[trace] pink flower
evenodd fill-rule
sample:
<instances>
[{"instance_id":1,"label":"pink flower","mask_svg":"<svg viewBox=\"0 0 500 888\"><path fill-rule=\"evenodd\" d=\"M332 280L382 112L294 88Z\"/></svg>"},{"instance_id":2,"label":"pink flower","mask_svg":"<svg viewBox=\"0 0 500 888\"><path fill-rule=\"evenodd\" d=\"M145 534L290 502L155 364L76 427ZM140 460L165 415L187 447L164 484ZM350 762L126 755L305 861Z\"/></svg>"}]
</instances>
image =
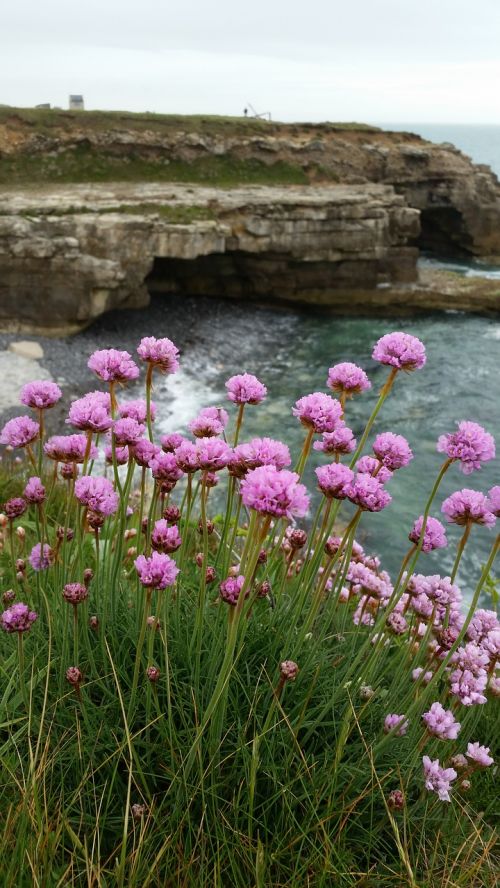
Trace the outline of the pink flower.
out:
<instances>
[{"instance_id":1,"label":"pink flower","mask_svg":"<svg viewBox=\"0 0 500 888\"><path fill-rule=\"evenodd\" d=\"M179 468L184 472L188 474L193 473L200 468L198 460L198 451L196 445L190 441L184 438L174 451L174 457Z\"/></svg>"},{"instance_id":2,"label":"pink flower","mask_svg":"<svg viewBox=\"0 0 500 888\"><path fill-rule=\"evenodd\" d=\"M467 629L467 637L475 642L479 643L492 631L500 628L500 624L496 612L492 610L477 609Z\"/></svg>"},{"instance_id":3,"label":"pink flower","mask_svg":"<svg viewBox=\"0 0 500 888\"><path fill-rule=\"evenodd\" d=\"M171 527L165 519L161 519L155 522L151 537L151 542L152 546L155 550L170 553L176 551L180 546L182 542L179 532L178 527L174 525Z\"/></svg>"},{"instance_id":4,"label":"pink flower","mask_svg":"<svg viewBox=\"0 0 500 888\"><path fill-rule=\"evenodd\" d=\"M218 471L224 468L230 460L231 456L231 449L223 440L216 438L204 437L197 439L196 446L199 468L203 471Z\"/></svg>"},{"instance_id":5,"label":"pink flower","mask_svg":"<svg viewBox=\"0 0 500 888\"><path fill-rule=\"evenodd\" d=\"M496 517L500 517L500 486L494 486L488 491L487 507Z\"/></svg>"},{"instance_id":6,"label":"pink flower","mask_svg":"<svg viewBox=\"0 0 500 888\"><path fill-rule=\"evenodd\" d=\"M377 478L383 485L393 477L393 473L379 462L376 458L369 455L365 455L358 460L355 467L358 472L373 476Z\"/></svg>"},{"instance_id":7,"label":"pink flower","mask_svg":"<svg viewBox=\"0 0 500 888\"><path fill-rule=\"evenodd\" d=\"M253 374L243 373L245 374L236 375L230 378L225 384L227 391L229 400L240 405L245 404L257 405L264 400L267 394L267 388Z\"/></svg>"},{"instance_id":8,"label":"pink flower","mask_svg":"<svg viewBox=\"0 0 500 888\"><path fill-rule=\"evenodd\" d=\"M5 424L0 435L0 443L15 448L22 448L32 443L39 436L39 423L33 420L28 416L20 416L12 419Z\"/></svg>"},{"instance_id":9,"label":"pink flower","mask_svg":"<svg viewBox=\"0 0 500 888\"><path fill-rule=\"evenodd\" d=\"M110 412L110 394L99 391L94 391L88 393L81 398L72 402L66 422L78 429L100 433L109 429L112 424L112 420Z\"/></svg>"},{"instance_id":10,"label":"pink flower","mask_svg":"<svg viewBox=\"0 0 500 888\"><path fill-rule=\"evenodd\" d=\"M414 681L421 680L423 684L428 684L431 680L433 676L432 671L426 671L421 667L416 667L412 672L412 678Z\"/></svg>"},{"instance_id":11,"label":"pink flower","mask_svg":"<svg viewBox=\"0 0 500 888\"><path fill-rule=\"evenodd\" d=\"M84 505L91 511L104 516L108 516L117 511L119 503L119 498L110 481L102 477L96 477L85 475L78 479L75 484L75 495L79 502Z\"/></svg>"},{"instance_id":12,"label":"pink flower","mask_svg":"<svg viewBox=\"0 0 500 888\"><path fill-rule=\"evenodd\" d=\"M178 466L174 454L170 453L166 453L158 449L149 463L149 467L151 468L153 477L158 480L176 482L181 478L183 474L182 470Z\"/></svg>"},{"instance_id":13,"label":"pink flower","mask_svg":"<svg viewBox=\"0 0 500 888\"><path fill-rule=\"evenodd\" d=\"M232 452L229 467L231 474L243 475L249 470L265 465L273 465L278 469L285 468L291 464L291 458L289 448L280 441L265 437L263 438L254 438L249 442L238 445Z\"/></svg>"},{"instance_id":14,"label":"pink flower","mask_svg":"<svg viewBox=\"0 0 500 888\"><path fill-rule=\"evenodd\" d=\"M183 435L176 433L171 433L167 435L161 436L160 441L162 449L166 452L174 452L183 442L187 440Z\"/></svg>"},{"instance_id":15,"label":"pink flower","mask_svg":"<svg viewBox=\"0 0 500 888\"><path fill-rule=\"evenodd\" d=\"M438 452L445 453L450 459L461 462L460 467L464 474L470 474L475 470L481 468L481 463L495 458L495 445L494 438L479 425L469 421L463 421L458 424L458 431L450 434L440 436L437 445Z\"/></svg>"},{"instance_id":16,"label":"pink flower","mask_svg":"<svg viewBox=\"0 0 500 888\"><path fill-rule=\"evenodd\" d=\"M179 368L179 351L172 341L167 338L144 337L138 346L137 351L142 360L151 364L157 368L162 374L174 374Z\"/></svg>"},{"instance_id":17,"label":"pink flower","mask_svg":"<svg viewBox=\"0 0 500 888\"><path fill-rule=\"evenodd\" d=\"M26 604L19 602L4 611L0 616L1 625L3 630L9 633L20 632L25 632L29 630L34 622L38 618L36 612L30 610Z\"/></svg>"},{"instance_id":18,"label":"pink flower","mask_svg":"<svg viewBox=\"0 0 500 888\"><path fill-rule=\"evenodd\" d=\"M440 739L447 740L453 740L457 738L461 725L455 719L452 710L445 710L439 702L434 702L426 713L423 714L422 718L429 732Z\"/></svg>"},{"instance_id":19,"label":"pink flower","mask_svg":"<svg viewBox=\"0 0 500 888\"><path fill-rule=\"evenodd\" d=\"M385 717L384 724L384 732L389 733L395 729L395 736L404 736L407 732L409 725L408 721L404 715L390 714Z\"/></svg>"},{"instance_id":20,"label":"pink flower","mask_svg":"<svg viewBox=\"0 0 500 888\"><path fill-rule=\"evenodd\" d=\"M244 584L245 578L241 575L234 577L229 577L221 583L219 587L221 599L226 603L232 606L236 606L239 596Z\"/></svg>"},{"instance_id":21,"label":"pink flower","mask_svg":"<svg viewBox=\"0 0 500 888\"><path fill-rule=\"evenodd\" d=\"M354 478L354 472L346 466L334 463L322 467L316 468L315 472L318 480L318 486L321 492L328 498L345 499L349 494L349 488Z\"/></svg>"},{"instance_id":22,"label":"pink flower","mask_svg":"<svg viewBox=\"0 0 500 888\"><path fill-rule=\"evenodd\" d=\"M166 554L153 551L150 557L140 555L134 562L140 581L143 586L162 590L175 582L179 570L174 561Z\"/></svg>"},{"instance_id":23,"label":"pink flower","mask_svg":"<svg viewBox=\"0 0 500 888\"><path fill-rule=\"evenodd\" d=\"M356 440L351 429L346 426L343 421L338 424L336 431L324 433L321 441L316 441L313 446L315 450L328 454L337 455L347 454L353 452L356 446Z\"/></svg>"},{"instance_id":24,"label":"pink flower","mask_svg":"<svg viewBox=\"0 0 500 888\"><path fill-rule=\"evenodd\" d=\"M75 606L87 599L88 595L88 589L84 584L76 582L67 584L64 585L62 594L65 600L69 603Z\"/></svg>"},{"instance_id":25,"label":"pink flower","mask_svg":"<svg viewBox=\"0 0 500 888\"><path fill-rule=\"evenodd\" d=\"M147 403L143 398L135 400L124 402L119 405L118 411L121 418L130 418L135 419L138 423L143 424L146 422L147 416ZM150 410L151 420L154 421L156 417L156 407L155 403L151 401L150 406Z\"/></svg>"},{"instance_id":26,"label":"pink flower","mask_svg":"<svg viewBox=\"0 0 500 888\"><path fill-rule=\"evenodd\" d=\"M488 767L494 763L494 759L489 755L490 749L489 747L482 746L477 742L472 743L468 742L466 756L481 767Z\"/></svg>"},{"instance_id":27,"label":"pink flower","mask_svg":"<svg viewBox=\"0 0 500 888\"><path fill-rule=\"evenodd\" d=\"M446 516L449 522L461 525L465 525L470 522L492 527L496 521L495 515L488 510L488 502L484 494L478 491L465 488L454 493L443 502L441 510Z\"/></svg>"},{"instance_id":28,"label":"pink flower","mask_svg":"<svg viewBox=\"0 0 500 888\"><path fill-rule=\"evenodd\" d=\"M446 536L445 528L439 520L429 516L426 522L422 550L425 554L437 549L446 547L448 542ZM417 545L421 535L423 523L423 516L420 516L415 522L409 536L409 540Z\"/></svg>"},{"instance_id":29,"label":"pink flower","mask_svg":"<svg viewBox=\"0 0 500 888\"><path fill-rule=\"evenodd\" d=\"M309 507L309 499L305 486L299 483L299 474L285 470L279 470L273 465L265 465L249 471L241 483L241 492L244 505L263 514L290 519L294 517L304 517Z\"/></svg>"},{"instance_id":30,"label":"pink flower","mask_svg":"<svg viewBox=\"0 0 500 888\"><path fill-rule=\"evenodd\" d=\"M148 439L142 438L134 442L130 449L133 456L137 464L142 467L149 467L150 463L159 452L159 447L151 442Z\"/></svg>"},{"instance_id":31,"label":"pink flower","mask_svg":"<svg viewBox=\"0 0 500 888\"><path fill-rule=\"evenodd\" d=\"M37 381L39 380L25 384L22 389L20 397L21 403L33 409L47 409L53 407L59 400L62 396L61 390L54 382L48 381Z\"/></svg>"},{"instance_id":32,"label":"pink flower","mask_svg":"<svg viewBox=\"0 0 500 888\"><path fill-rule=\"evenodd\" d=\"M118 465L125 465L128 461L130 456L130 452L128 446L115 446L115 458ZM104 450L105 459L107 464L112 465L113 463L113 449L111 445L107 445Z\"/></svg>"},{"instance_id":33,"label":"pink flower","mask_svg":"<svg viewBox=\"0 0 500 888\"><path fill-rule=\"evenodd\" d=\"M32 504L40 504L44 502L46 494L46 490L39 477L33 476L28 481L24 491L24 496L27 501Z\"/></svg>"},{"instance_id":34,"label":"pink flower","mask_svg":"<svg viewBox=\"0 0 500 888\"><path fill-rule=\"evenodd\" d=\"M382 465L392 471L407 466L413 457L413 454L406 439L402 436L389 432L378 434L373 444L373 452Z\"/></svg>"},{"instance_id":35,"label":"pink flower","mask_svg":"<svg viewBox=\"0 0 500 888\"><path fill-rule=\"evenodd\" d=\"M4 511L8 519L12 521L16 518L21 516L25 512L27 508L27 504L25 500L21 497L15 497L10 499L5 503L4 507Z\"/></svg>"},{"instance_id":36,"label":"pink flower","mask_svg":"<svg viewBox=\"0 0 500 888\"><path fill-rule=\"evenodd\" d=\"M53 552L51 548L48 544L44 544L43 549L43 555L42 552L42 548L40 542L32 548L29 558L29 561L34 571L42 571L47 569L53 564Z\"/></svg>"},{"instance_id":37,"label":"pink flower","mask_svg":"<svg viewBox=\"0 0 500 888\"><path fill-rule=\"evenodd\" d=\"M398 370L403 370L408 372L420 369L425 365L426 361L425 347L419 339L409 334L402 332L394 332L382 336L375 345L372 355L373 359L383 364L393 367Z\"/></svg>"},{"instance_id":38,"label":"pink flower","mask_svg":"<svg viewBox=\"0 0 500 888\"><path fill-rule=\"evenodd\" d=\"M451 693L459 698L462 704L467 706L474 705L481 705L487 702L484 692L487 686L488 680L486 669L489 663L489 654L474 642L469 642L457 650L451 659L455 667L450 676L450 685Z\"/></svg>"},{"instance_id":39,"label":"pink flower","mask_svg":"<svg viewBox=\"0 0 500 888\"><path fill-rule=\"evenodd\" d=\"M343 411L340 402L330 396L320 392L316 392L299 399L292 411L293 415L297 417L303 425L317 433L333 432L342 419Z\"/></svg>"},{"instance_id":40,"label":"pink flower","mask_svg":"<svg viewBox=\"0 0 500 888\"><path fill-rule=\"evenodd\" d=\"M201 410L198 416L187 425L194 436L200 438L217 436L223 433L228 421L228 414L223 408L213 407L208 407Z\"/></svg>"},{"instance_id":41,"label":"pink flower","mask_svg":"<svg viewBox=\"0 0 500 888\"><path fill-rule=\"evenodd\" d=\"M50 458L60 462L69 463L83 463L88 444L86 436L82 435L73 434L68 436L54 436L49 439L44 446L44 452ZM92 443L89 453L89 459L95 459L99 453L97 449Z\"/></svg>"},{"instance_id":42,"label":"pink flower","mask_svg":"<svg viewBox=\"0 0 500 888\"><path fill-rule=\"evenodd\" d=\"M113 434L118 445L133 445L140 439L144 432L145 426L132 417L126 417L115 421L113 424Z\"/></svg>"},{"instance_id":43,"label":"pink flower","mask_svg":"<svg viewBox=\"0 0 500 888\"><path fill-rule=\"evenodd\" d=\"M452 768L442 768L438 760L433 761L427 756L423 756L423 764L425 783L427 789L436 793L441 801L450 801L450 797L449 793L452 781L457 778L457 772Z\"/></svg>"},{"instance_id":44,"label":"pink flower","mask_svg":"<svg viewBox=\"0 0 500 888\"><path fill-rule=\"evenodd\" d=\"M367 390L371 388L371 384L366 373L361 368L354 364L349 362L342 362L329 369L327 382L327 386L333 391L337 393L344 393L349 397Z\"/></svg>"},{"instance_id":45,"label":"pink flower","mask_svg":"<svg viewBox=\"0 0 500 888\"><path fill-rule=\"evenodd\" d=\"M109 382L119 382L124 383L138 378L139 374L139 369L127 351L121 351L111 348L112 349L99 350L94 352L89 359L87 365L101 380Z\"/></svg>"},{"instance_id":46,"label":"pink flower","mask_svg":"<svg viewBox=\"0 0 500 888\"><path fill-rule=\"evenodd\" d=\"M384 509L392 500L392 498L383 487L383 485L379 479L358 471L358 473L349 487L348 497L351 501L365 511L378 512Z\"/></svg>"}]
</instances>

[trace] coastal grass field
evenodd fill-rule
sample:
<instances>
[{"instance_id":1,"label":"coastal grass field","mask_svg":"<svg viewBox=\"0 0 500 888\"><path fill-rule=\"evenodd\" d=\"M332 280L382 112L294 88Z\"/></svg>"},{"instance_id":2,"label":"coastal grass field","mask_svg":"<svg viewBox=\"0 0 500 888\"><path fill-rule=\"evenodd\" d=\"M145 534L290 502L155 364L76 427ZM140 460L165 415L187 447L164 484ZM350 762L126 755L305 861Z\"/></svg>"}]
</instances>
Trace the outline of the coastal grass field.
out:
<instances>
[{"instance_id":1,"label":"coastal grass field","mask_svg":"<svg viewBox=\"0 0 500 888\"><path fill-rule=\"evenodd\" d=\"M421 530L413 529L401 569L390 577L377 557L358 543L364 526L391 505L389 465L403 473L414 455L403 436L384 433L371 442L371 429L388 398L403 397L411 375L425 367L423 344L415 337L398 332L380 339L373 353L386 379L357 443L345 422L353 409L333 379L354 372L360 402L371 383L363 369L330 368L329 387L342 400L317 392L297 400L294 410L302 444L291 452L282 440L247 438L246 419L268 397L265 385L249 374L228 379L226 408L206 408L188 425L191 436L156 433L151 396L154 372L176 373L178 351L169 339L142 338L138 352L146 366L145 399L128 401L125 386L141 374L129 353L108 348L94 352L87 366L97 374L96 389L71 403L68 418L74 434L45 437L45 411L63 397L58 385L46 380L26 384L21 395L24 413L3 426L0 471L0 572L3 603L0 638L0 883L10 886L241 888L494 888L497 871L498 637L496 562L500 536L487 530L500 510L500 487L481 500L473 531L487 536L491 550L464 599L459 587L470 526L457 544L430 512L436 511L445 474L461 487L460 467L470 470L494 459L494 438L479 425L444 436L432 475L422 479L416 503L408 502L408 527L422 510ZM315 475L322 496L309 518L310 492L302 482L314 438L330 447ZM452 576L427 575L428 551L452 549ZM397 368L384 366L401 340L410 353ZM326 421L341 435L335 447L320 430ZM395 546L409 535L396 520L391 527ZM454 515L466 493L462 491L445 514ZM374 455L358 462L369 441ZM96 448L108 444L106 463Z\"/></svg>"}]
</instances>

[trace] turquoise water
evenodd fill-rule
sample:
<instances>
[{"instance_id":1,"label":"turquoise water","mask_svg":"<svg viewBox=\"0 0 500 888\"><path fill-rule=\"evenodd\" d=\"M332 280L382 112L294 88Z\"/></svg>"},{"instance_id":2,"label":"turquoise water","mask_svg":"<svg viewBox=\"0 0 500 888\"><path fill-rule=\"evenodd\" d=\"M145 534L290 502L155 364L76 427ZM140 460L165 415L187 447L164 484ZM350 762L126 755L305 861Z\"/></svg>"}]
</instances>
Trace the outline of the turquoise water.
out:
<instances>
[{"instance_id":1,"label":"turquoise water","mask_svg":"<svg viewBox=\"0 0 500 888\"><path fill-rule=\"evenodd\" d=\"M494 125L436 124L415 122L400 124L386 123L378 124L384 128L396 131L409 131L435 142L449 142L471 157L475 163L488 164L496 174L500 177L500 125Z\"/></svg>"},{"instance_id":2,"label":"turquoise water","mask_svg":"<svg viewBox=\"0 0 500 888\"><path fill-rule=\"evenodd\" d=\"M387 487L394 500L384 513L363 516L359 538L369 550L381 554L385 568L395 573L409 545L407 535L414 520L421 512L443 459L436 451L437 436L455 429L455 422L466 418L480 423L500 441L500 410L499 395L500 321L457 314L435 314L404 321L396 318L342 318L288 311L278 312L249 307L235 309L216 303L213 315L202 313L203 344L195 344L186 350L181 374L162 383L154 398L172 411L163 428L181 430L198 407L209 403L226 404L224 382L232 374L244 371L255 373L269 388L269 398L259 407L248 408L244 438L259 434L279 437L290 445L296 458L303 441L303 429L290 412L296 398L316 390L324 390L329 366L350 359L365 368L373 383L372 391L348 403L346 421L359 436L388 371L371 360L372 344L387 331L402 329L421 338L427 347L428 361L423 371L401 375L377 422L374 433L390 430L407 437L416 456L408 468L397 472ZM463 486L483 490L500 483L498 458L471 476L464 476L454 464L445 478L433 514L439 518L442 499ZM493 541L493 532L480 527L474 528L459 580L467 598ZM450 527L450 550L422 557L421 572L450 572L460 528ZM310 490L315 489L313 467L328 460L316 452L305 476ZM164 302L166 319L171 315L175 303Z\"/></svg>"}]
</instances>

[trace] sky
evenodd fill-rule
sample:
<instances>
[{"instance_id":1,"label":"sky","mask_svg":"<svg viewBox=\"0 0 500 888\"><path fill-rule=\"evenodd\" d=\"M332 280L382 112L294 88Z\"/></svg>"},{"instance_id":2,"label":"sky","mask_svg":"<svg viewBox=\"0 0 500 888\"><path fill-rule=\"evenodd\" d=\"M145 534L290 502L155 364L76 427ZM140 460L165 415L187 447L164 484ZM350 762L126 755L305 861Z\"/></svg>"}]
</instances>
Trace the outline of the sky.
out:
<instances>
[{"instance_id":1,"label":"sky","mask_svg":"<svg viewBox=\"0 0 500 888\"><path fill-rule=\"evenodd\" d=\"M273 119L322 121L482 123L500 124L500 0L249 0L84 0L79 4L65 0L3 0L0 16L0 103L29 107L45 101L66 108L69 93L83 93L86 107L167 113L239 115L249 103L259 112L270 112Z\"/></svg>"}]
</instances>

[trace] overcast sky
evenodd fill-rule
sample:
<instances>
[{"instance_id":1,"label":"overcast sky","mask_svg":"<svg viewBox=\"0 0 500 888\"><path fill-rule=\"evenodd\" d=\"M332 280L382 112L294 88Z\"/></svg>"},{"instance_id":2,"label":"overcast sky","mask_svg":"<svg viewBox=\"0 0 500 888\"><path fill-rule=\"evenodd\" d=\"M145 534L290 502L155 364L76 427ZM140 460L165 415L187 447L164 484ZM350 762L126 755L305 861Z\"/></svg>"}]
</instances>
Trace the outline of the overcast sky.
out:
<instances>
[{"instance_id":1,"label":"overcast sky","mask_svg":"<svg viewBox=\"0 0 500 888\"><path fill-rule=\"evenodd\" d=\"M260 0L83 0L79 4L66 0L3 0L0 16L0 103L29 106L46 101L67 108L68 93L83 93L87 108L145 110L169 113L239 114L249 102L258 112L269 111L276 120L500 123L500 0Z\"/></svg>"}]
</instances>

